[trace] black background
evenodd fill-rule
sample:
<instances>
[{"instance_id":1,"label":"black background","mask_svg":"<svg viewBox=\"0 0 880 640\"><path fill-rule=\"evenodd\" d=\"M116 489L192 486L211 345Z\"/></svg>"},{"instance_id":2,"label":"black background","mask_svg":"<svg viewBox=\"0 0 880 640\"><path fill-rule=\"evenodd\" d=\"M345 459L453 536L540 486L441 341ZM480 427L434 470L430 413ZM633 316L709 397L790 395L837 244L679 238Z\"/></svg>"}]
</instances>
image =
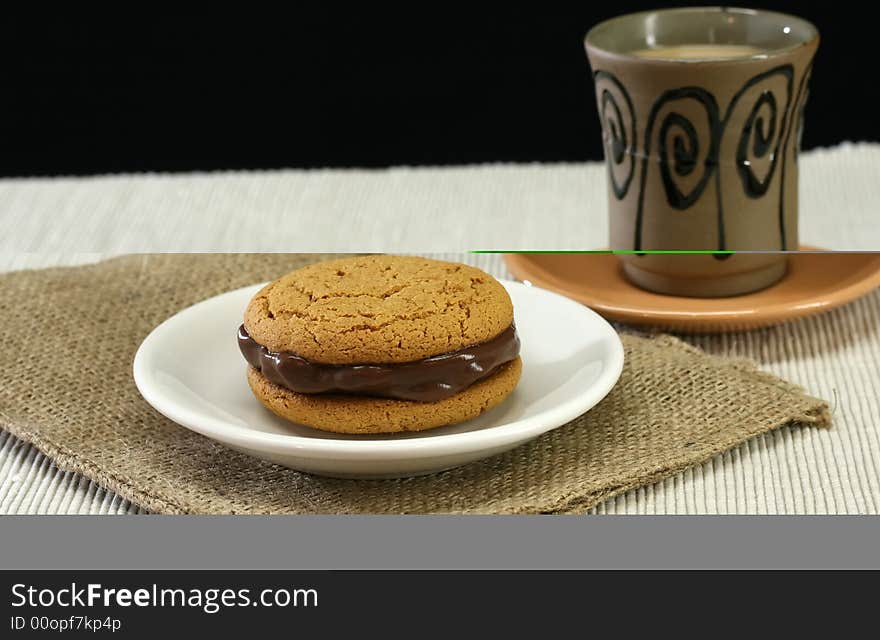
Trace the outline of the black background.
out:
<instances>
[{"instance_id":1,"label":"black background","mask_svg":"<svg viewBox=\"0 0 880 640\"><path fill-rule=\"evenodd\" d=\"M472 6L416 3L393 9L376 6L276 13L267 9L215 8L185 15L153 7L132 15L62 16L48 10L36 19L5 22L0 54L6 88L0 100L0 175L86 174L127 171L171 171L255 168L477 163L491 161L575 161L602 157L589 70L582 46L583 33L595 22L619 13L658 6L664 3L622 1L613 3L536 3L476 9ZM823 37L815 67L804 142L807 148L851 140L879 140L876 72L878 37L867 4L828 2L763 2L760 6L800 14L818 25Z\"/></svg>"}]
</instances>

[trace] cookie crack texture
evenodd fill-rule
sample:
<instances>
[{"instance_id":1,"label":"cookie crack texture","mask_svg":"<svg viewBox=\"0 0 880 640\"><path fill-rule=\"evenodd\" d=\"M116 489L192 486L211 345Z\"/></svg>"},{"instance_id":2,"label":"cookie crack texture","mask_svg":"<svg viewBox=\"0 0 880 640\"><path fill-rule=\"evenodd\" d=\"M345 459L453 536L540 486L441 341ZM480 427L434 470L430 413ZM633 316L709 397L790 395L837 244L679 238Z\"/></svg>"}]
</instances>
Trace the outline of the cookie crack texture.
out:
<instances>
[{"instance_id":1,"label":"cookie crack texture","mask_svg":"<svg viewBox=\"0 0 880 640\"><path fill-rule=\"evenodd\" d=\"M316 362L331 364L406 362L444 353L489 340L507 328L514 319L509 295L495 279L478 269L464 265L428 259L397 256L366 256L315 264L293 272L264 287L252 300L245 314L245 325L256 341L272 350L293 352Z\"/></svg>"},{"instance_id":2,"label":"cookie crack texture","mask_svg":"<svg viewBox=\"0 0 880 640\"><path fill-rule=\"evenodd\" d=\"M364 296L379 299L386 299L405 289L405 285L400 285L379 294L363 292L357 293L335 292L326 292L319 295L314 292L309 290L301 284L293 283L290 285L298 292L308 297L313 302L321 299L336 298L351 298ZM337 275L341 274L343 276L348 274L341 272L337 272Z\"/></svg>"}]
</instances>

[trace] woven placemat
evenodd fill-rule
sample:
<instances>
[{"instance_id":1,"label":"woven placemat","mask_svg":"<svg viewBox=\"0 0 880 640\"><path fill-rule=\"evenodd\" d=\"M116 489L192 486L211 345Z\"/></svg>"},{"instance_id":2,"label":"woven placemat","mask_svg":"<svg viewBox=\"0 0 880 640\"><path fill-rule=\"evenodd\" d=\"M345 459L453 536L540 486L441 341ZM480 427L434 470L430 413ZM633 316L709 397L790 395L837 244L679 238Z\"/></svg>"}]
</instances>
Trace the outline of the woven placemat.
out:
<instances>
[{"instance_id":1,"label":"woven placemat","mask_svg":"<svg viewBox=\"0 0 880 640\"><path fill-rule=\"evenodd\" d=\"M508 453L435 475L399 480L363 481L330 479L299 473L240 454L177 425L155 412L139 395L132 380L131 365L138 344L159 323L182 308L224 291L273 278L286 271L327 256L267 254L167 254L127 256L88 266L17 272L0 276L0 364L0 426L36 446L61 468L82 474L150 511L165 513L525 513L580 512L633 487L651 483L702 462L754 436L787 424L827 426L830 420L826 402L804 394L798 387L756 369L751 362L713 357L673 337L623 335L627 359L621 379L609 396L588 414Z\"/></svg>"}]
</instances>

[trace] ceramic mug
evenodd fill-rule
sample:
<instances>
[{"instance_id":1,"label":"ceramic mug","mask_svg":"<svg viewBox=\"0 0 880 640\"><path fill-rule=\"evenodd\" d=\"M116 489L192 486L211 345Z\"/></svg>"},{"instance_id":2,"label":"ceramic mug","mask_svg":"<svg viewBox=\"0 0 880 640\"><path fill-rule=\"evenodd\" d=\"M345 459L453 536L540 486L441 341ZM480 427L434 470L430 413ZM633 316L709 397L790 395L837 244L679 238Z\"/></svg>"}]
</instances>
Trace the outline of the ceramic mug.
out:
<instances>
[{"instance_id":1,"label":"ceramic mug","mask_svg":"<svg viewBox=\"0 0 880 640\"><path fill-rule=\"evenodd\" d=\"M611 249L635 252L620 258L628 278L642 287L663 293L697 296L736 295L768 286L783 277L787 262L781 253L724 253L744 251L785 251L798 249L797 160L812 60L820 41L817 29L805 20L780 13L718 7L670 9L624 15L598 24L587 33L585 46L593 72L607 167ZM646 251L696 251L713 251L711 255L642 254Z\"/></svg>"}]
</instances>

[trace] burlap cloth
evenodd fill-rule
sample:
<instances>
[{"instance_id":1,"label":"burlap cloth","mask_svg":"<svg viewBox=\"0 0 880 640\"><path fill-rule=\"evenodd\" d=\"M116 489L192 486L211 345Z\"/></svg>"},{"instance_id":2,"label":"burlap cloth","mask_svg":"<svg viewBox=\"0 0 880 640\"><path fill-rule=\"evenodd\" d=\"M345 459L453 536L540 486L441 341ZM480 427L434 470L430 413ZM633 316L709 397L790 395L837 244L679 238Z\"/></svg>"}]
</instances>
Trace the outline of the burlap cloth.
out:
<instances>
[{"instance_id":1,"label":"burlap cloth","mask_svg":"<svg viewBox=\"0 0 880 640\"><path fill-rule=\"evenodd\" d=\"M754 436L790 423L827 426L830 420L826 402L804 394L798 387L756 369L752 363L710 356L671 336L622 336L627 358L621 379L609 396L588 414L508 453L435 475L400 480L359 481L330 479L299 473L240 454L167 420L142 400L132 380L131 363L139 343L157 324L184 307L224 291L269 279L323 255L167 254L128 256L88 266L17 272L0 276L0 426L39 448L61 468L80 473L151 511L165 513L525 513L580 512L633 487L651 483L706 460Z\"/></svg>"}]
</instances>

